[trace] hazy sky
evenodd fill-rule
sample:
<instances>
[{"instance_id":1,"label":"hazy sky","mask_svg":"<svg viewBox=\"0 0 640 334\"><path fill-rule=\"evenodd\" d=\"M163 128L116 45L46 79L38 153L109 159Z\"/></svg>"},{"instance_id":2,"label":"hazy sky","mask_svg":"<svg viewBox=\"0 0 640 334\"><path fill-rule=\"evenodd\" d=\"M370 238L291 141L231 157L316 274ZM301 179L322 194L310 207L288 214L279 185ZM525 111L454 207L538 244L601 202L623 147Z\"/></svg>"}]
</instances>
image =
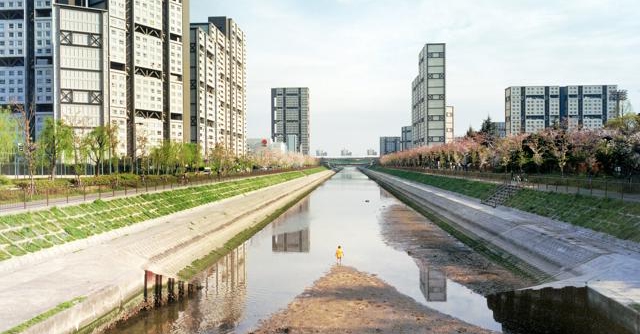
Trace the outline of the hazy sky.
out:
<instances>
[{"instance_id":1,"label":"hazy sky","mask_svg":"<svg viewBox=\"0 0 640 334\"><path fill-rule=\"evenodd\" d=\"M487 115L504 122L504 89L509 85L618 84L621 89L627 89L637 112L640 108L640 5L639 0L579 0L573 1L519 0L515 1L461 0L414 1L404 0L298 0L191 0L191 22L206 21L207 16L227 16L233 18L247 34L247 52L248 138L270 137L270 87L305 86L310 88L311 130L311 150L324 149L331 155L339 155L340 149L347 148L362 156L367 148L379 149L379 136L400 136L400 126L411 124L411 83L418 71L418 53L426 42L443 42L447 43L447 104L455 107L455 135L462 135L470 125L477 129Z\"/></svg>"}]
</instances>

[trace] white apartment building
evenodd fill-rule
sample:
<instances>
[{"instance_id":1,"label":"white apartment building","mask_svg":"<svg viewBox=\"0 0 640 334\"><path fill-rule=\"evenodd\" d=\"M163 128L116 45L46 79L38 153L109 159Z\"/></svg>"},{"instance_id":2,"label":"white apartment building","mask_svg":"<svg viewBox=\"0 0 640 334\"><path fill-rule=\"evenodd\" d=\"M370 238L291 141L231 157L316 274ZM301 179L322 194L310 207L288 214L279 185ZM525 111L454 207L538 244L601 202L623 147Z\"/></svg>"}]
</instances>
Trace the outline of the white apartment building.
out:
<instances>
[{"instance_id":1,"label":"white apartment building","mask_svg":"<svg viewBox=\"0 0 640 334\"><path fill-rule=\"evenodd\" d=\"M446 103L446 48L444 43L431 43L424 46L419 55L419 73L412 83L412 125L413 147L438 145L453 140L453 109L451 109L451 116L447 116L445 109Z\"/></svg>"},{"instance_id":2,"label":"white apartment building","mask_svg":"<svg viewBox=\"0 0 640 334\"><path fill-rule=\"evenodd\" d=\"M188 25L188 0L91 0L89 5L109 10L109 51L110 109L109 122L118 126L119 135L119 153L135 157L148 153L149 149L160 146L163 140L183 141L185 136L184 129L184 99L188 99L184 85L184 68L186 64L183 50L188 44L188 36L183 36L185 21Z\"/></svg>"},{"instance_id":3,"label":"white apartment building","mask_svg":"<svg viewBox=\"0 0 640 334\"><path fill-rule=\"evenodd\" d=\"M245 155L247 151L246 126L246 45L244 33L232 19L224 17L210 17L207 23L192 23L190 27L190 37L191 41L190 52L191 99L190 108L190 142L201 144L202 152L209 152L220 145L237 156Z\"/></svg>"},{"instance_id":4,"label":"white apartment building","mask_svg":"<svg viewBox=\"0 0 640 334\"><path fill-rule=\"evenodd\" d=\"M310 144L310 121L309 98L309 89L305 87L289 87L285 88L271 88L271 125L272 138L274 141L285 142L289 148L289 151L302 153L308 156Z\"/></svg>"},{"instance_id":5,"label":"white apartment building","mask_svg":"<svg viewBox=\"0 0 640 334\"><path fill-rule=\"evenodd\" d=\"M557 124L566 124L568 129L588 128L593 129L602 127L610 119L616 117L616 101L610 97L617 89L617 85L586 85L584 86L513 86L505 89L505 128L507 136L522 133L534 133Z\"/></svg>"},{"instance_id":6,"label":"white apartment building","mask_svg":"<svg viewBox=\"0 0 640 334\"><path fill-rule=\"evenodd\" d=\"M189 94L185 94L184 80L185 52L185 40L182 35L185 22L188 28L188 0L0 0L0 107L13 104L34 105L36 132L41 128L46 117L60 117L77 129L89 130L94 127L111 123L117 125L119 132L119 153L123 155L138 156L137 143L144 139L147 150L167 139L182 141L186 135L184 129L184 104L188 104ZM33 64L33 70L27 70L28 64Z\"/></svg>"}]
</instances>

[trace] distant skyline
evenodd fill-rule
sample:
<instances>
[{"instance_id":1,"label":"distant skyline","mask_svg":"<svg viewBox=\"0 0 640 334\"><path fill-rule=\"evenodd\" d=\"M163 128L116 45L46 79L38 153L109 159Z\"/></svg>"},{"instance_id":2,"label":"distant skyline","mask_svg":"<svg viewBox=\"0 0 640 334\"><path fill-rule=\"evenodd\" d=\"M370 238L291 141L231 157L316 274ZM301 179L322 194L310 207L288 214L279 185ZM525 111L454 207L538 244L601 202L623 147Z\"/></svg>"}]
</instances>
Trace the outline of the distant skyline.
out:
<instances>
[{"instance_id":1,"label":"distant skyline","mask_svg":"<svg viewBox=\"0 0 640 334\"><path fill-rule=\"evenodd\" d=\"M365 155L367 148L377 149L380 136L400 136L401 126L409 125L411 116L411 82L418 72L418 54L425 43L442 42L447 43L447 104L455 106L455 135L463 135L470 125L477 129L487 116L497 121L504 121L504 89L509 86L530 85L616 84L629 92L630 101L638 112L640 104L640 22L635 15L625 14L640 12L640 4L637 0L603 1L598 0L564 1L435 1L329 0L325 1L265 0L245 0L227 1L191 0L191 22L205 22L208 16L227 16L233 18L247 34L247 70L248 138L270 138L270 88L302 85L310 89L311 153L320 148L337 157L345 147L357 155Z\"/></svg>"}]
</instances>

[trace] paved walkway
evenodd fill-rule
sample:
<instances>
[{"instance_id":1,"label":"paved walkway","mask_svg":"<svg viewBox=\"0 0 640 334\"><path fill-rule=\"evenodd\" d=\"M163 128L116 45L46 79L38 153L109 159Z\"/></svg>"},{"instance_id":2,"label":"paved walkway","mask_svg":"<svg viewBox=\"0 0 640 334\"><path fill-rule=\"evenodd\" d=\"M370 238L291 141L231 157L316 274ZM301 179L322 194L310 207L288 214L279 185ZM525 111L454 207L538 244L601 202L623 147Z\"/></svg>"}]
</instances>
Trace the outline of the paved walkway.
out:
<instances>
[{"instance_id":1,"label":"paved walkway","mask_svg":"<svg viewBox=\"0 0 640 334\"><path fill-rule=\"evenodd\" d=\"M72 309L76 314L68 315L54 325L46 324L33 326L31 332L60 332L64 329L81 327L93 319L120 305L130 297L142 291L144 269L172 276L195 260L222 246L228 240L243 230L261 221L274 211L332 175L332 171L325 171L252 192L143 223L148 225L142 230L124 234L107 241L101 241L100 235L87 239L85 247L78 251L58 254L54 257L42 257L35 263L27 263L17 268L0 269L0 332L13 327L64 302L80 296L87 296L87 301Z\"/></svg>"},{"instance_id":2,"label":"paved walkway","mask_svg":"<svg viewBox=\"0 0 640 334\"><path fill-rule=\"evenodd\" d=\"M382 183L401 192L411 199L439 214L454 224L462 232L493 245L552 276L554 282L539 287L550 286L556 287L569 286L588 286L606 296L628 306L632 303L640 303L640 244L615 238L608 235L529 213L501 206L495 208L480 204L479 200L419 183L378 172L367 170L364 172Z\"/></svg>"}]
</instances>

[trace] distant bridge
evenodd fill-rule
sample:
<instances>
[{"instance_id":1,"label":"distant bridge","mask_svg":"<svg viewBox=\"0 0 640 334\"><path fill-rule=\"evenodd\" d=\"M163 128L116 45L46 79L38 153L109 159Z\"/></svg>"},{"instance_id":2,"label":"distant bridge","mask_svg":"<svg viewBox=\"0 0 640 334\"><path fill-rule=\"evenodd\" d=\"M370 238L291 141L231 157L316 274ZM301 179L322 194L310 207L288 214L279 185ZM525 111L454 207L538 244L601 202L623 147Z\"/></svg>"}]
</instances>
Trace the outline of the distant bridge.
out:
<instances>
[{"instance_id":1,"label":"distant bridge","mask_svg":"<svg viewBox=\"0 0 640 334\"><path fill-rule=\"evenodd\" d=\"M349 165L354 166L370 165L376 162L379 158L374 156L362 157L346 156L344 157L320 157L320 161L322 165L337 166L345 166Z\"/></svg>"}]
</instances>

